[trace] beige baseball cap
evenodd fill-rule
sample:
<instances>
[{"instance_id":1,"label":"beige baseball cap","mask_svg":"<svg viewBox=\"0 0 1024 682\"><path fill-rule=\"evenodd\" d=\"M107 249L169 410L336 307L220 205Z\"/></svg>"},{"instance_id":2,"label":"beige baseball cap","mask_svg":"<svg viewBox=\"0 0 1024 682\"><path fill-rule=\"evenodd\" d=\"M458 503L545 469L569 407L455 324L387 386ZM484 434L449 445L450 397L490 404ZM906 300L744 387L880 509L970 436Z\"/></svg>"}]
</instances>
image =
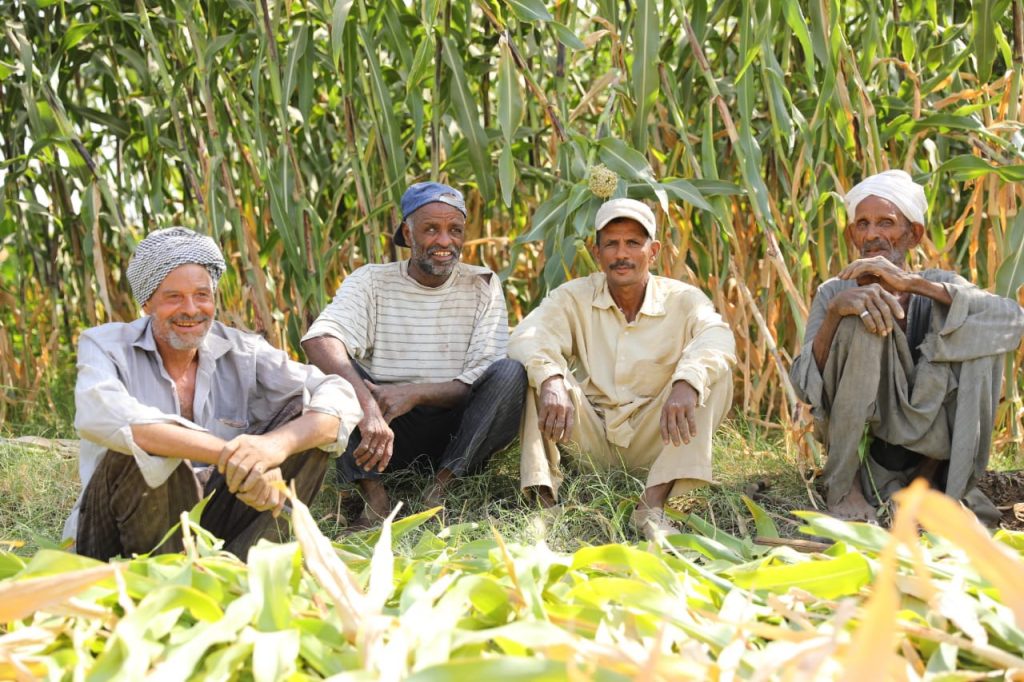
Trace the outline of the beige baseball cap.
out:
<instances>
[{"instance_id":1,"label":"beige baseball cap","mask_svg":"<svg viewBox=\"0 0 1024 682\"><path fill-rule=\"evenodd\" d=\"M635 220L646 230L652 240L656 239L656 222L654 213L647 205L637 200L626 198L616 198L603 203L597 211L595 225L595 231L599 231L614 220L623 218Z\"/></svg>"}]
</instances>

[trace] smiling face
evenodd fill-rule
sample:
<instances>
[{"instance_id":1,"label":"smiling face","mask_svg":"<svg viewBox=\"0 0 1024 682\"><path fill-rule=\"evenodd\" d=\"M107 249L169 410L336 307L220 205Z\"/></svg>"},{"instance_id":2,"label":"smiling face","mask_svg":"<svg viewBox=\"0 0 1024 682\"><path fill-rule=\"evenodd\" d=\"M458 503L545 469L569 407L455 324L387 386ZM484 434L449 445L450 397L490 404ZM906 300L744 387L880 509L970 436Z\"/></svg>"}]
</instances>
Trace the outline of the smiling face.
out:
<instances>
[{"instance_id":1,"label":"smiling face","mask_svg":"<svg viewBox=\"0 0 1024 682\"><path fill-rule=\"evenodd\" d=\"M892 202L877 196L868 196L857 205L855 216L847 228L847 235L858 252L860 258L882 256L897 266L904 267L908 251L919 243L923 235L924 226L919 223L911 223Z\"/></svg>"},{"instance_id":2,"label":"smiling face","mask_svg":"<svg viewBox=\"0 0 1024 682\"><path fill-rule=\"evenodd\" d=\"M143 308L152 318L153 333L158 345L180 351L197 350L209 331L215 315L214 291L212 279L205 267L194 264L178 266L166 276Z\"/></svg>"},{"instance_id":3,"label":"smiling face","mask_svg":"<svg viewBox=\"0 0 1024 682\"><path fill-rule=\"evenodd\" d=\"M652 239L640 223L631 219L617 219L608 224L597 233L594 249L594 257L605 274L610 288L614 289L646 284L649 277L649 270L660 248L660 243Z\"/></svg>"},{"instance_id":4,"label":"smiling face","mask_svg":"<svg viewBox=\"0 0 1024 682\"><path fill-rule=\"evenodd\" d=\"M441 202L433 202L423 206L412 213L402 227L406 242L411 247L410 275L420 283L426 286L439 286L446 281L459 261L465 233L465 216L457 209Z\"/></svg>"}]
</instances>

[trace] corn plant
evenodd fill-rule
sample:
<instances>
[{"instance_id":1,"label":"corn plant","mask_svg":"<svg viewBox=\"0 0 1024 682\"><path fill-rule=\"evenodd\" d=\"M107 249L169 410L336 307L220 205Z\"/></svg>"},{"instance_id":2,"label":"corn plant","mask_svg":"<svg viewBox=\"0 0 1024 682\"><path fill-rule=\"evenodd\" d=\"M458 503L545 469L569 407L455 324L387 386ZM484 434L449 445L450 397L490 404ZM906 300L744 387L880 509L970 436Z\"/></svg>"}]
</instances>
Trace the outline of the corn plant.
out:
<instances>
[{"instance_id":1,"label":"corn plant","mask_svg":"<svg viewBox=\"0 0 1024 682\"><path fill-rule=\"evenodd\" d=\"M137 315L122 275L135 242L154 227L185 223L218 238L232 264L220 290L221 315L290 348L348 271L364 263L403 257L390 243L402 190L412 180L443 179L466 189L470 216L466 258L502 272L514 323L559 282L594 268L584 247L600 195L633 195L658 205L663 248L657 270L707 288L735 331L740 349L737 402L747 412L789 421L798 409L784 372L799 346L814 287L848 262L841 194L862 176L887 168L905 168L927 187L930 218L925 242L914 256L915 265L953 268L994 292L1015 297L1024 278L1021 101L1024 37L1021 0L804 0L789 2L461 0L330 0L234 2L227 0L14 0L5 4L0 51L0 386L0 419L11 404L34 404L82 326ZM998 419L1007 439L1021 439L1020 352L1007 367L1007 399Z\"/></svg>"}]
</instances>

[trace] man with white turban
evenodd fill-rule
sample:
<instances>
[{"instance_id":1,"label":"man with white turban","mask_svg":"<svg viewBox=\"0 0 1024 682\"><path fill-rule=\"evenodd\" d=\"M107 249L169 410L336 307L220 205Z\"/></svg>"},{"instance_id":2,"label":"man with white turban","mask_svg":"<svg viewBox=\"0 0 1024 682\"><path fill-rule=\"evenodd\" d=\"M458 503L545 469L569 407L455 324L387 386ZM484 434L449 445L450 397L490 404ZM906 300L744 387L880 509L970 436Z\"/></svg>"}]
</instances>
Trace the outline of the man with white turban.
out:
<instances>
[{"instance_id":1,"label":"man with white turban","mask_svg":"<svg viewBox=\"0 0 1024 682\"><path fill-rule=\"evenodd\" d=\"M130 323L109 323L84 331L79 341L75 425L81 437L80 472L83 490L65 526L65 537L75 539L78 553L103 560L140 553L181 550L181 533L167 533L204 496L213 494L201 514L200 525L226 541L226 549L245 559L250 546L261 537L279 538L283 529L272 521L285 503L278 482L293 482L300 498L309 502L319 489L327 468L328 451L341 451L362 414L349 383L294 361L257 335L232 329L214 320L216 287L226 265L214 240L182 227L151 232L137 247L126 274L136 300L146 315Z\"/></svg>"},{"instance_id":2,"label":"man with white turban","mask_svg":"<svg viewBox=\"0 0 1024 682\"><path fill-rule=\"evenodd\" d=\"M989 526L998 522L999 512L976 485L988 464L996 408L1000 397L1004 354L1015 350L1024 331L1024 311L1016 302L981 290L953 272L935 269L912 272L906 254L920 243L925 229L927 202L923 189L904 171L894 170L873 175L851 189L845 197L848 224L845 237L860 257L818 288L808 320L804 344L789 373L800 398L812 406L816 435L829 451L823 476L829 511L842 518L874 521L877 507L915 477L924 476L936 488L961 501Z\"/></svg>"}]
</instances>

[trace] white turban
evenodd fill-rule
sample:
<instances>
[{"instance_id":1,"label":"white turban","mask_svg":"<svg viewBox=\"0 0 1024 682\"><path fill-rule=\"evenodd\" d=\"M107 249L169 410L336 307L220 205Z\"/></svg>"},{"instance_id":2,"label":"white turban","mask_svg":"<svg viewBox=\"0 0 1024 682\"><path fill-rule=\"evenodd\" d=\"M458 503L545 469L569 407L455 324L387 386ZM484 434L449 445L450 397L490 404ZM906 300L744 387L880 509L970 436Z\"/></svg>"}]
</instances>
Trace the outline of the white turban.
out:
<instances>
[{"instance_id":1,"label":"white turban","mask_svg":"<svg viewBox=\"0 0 1024 682\"><path fill-rule=\"evenodd\" d=\"M226 267L222 253L212 238L182 227L173 227L152 232L138 244L126 272L133 294L140 306L146 303L168 274L177 267L188 264L197 264L206 268L210 275L215 289Z\"/></svg>"},{"instance_id":2,"label":"white turban","mask_svg":"<svg viewBox=\"0 0 1024 682\"><path fill-rule=\"evenodd\" d=\"M845 197L847 219L852 222L855 216L858 204L867 197L874 196L884 199L895 205L910 222L926 225L927 201L923 187L914 182L909 174L901 170L888 170L866 178L849 190Z\"/></svg>"}]
</instances>

